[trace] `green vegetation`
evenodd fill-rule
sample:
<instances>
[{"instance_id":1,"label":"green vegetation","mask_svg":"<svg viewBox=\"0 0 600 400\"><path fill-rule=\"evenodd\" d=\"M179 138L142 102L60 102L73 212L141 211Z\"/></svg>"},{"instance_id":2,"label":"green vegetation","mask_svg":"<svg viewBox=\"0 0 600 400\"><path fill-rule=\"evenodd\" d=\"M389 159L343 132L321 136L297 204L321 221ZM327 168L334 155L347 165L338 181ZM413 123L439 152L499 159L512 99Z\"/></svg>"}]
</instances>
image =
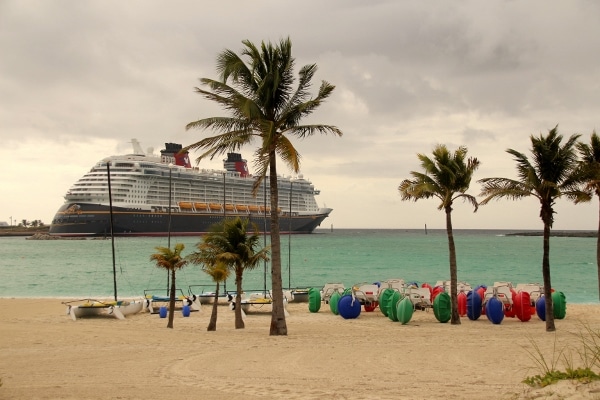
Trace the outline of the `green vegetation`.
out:
<instances>
[{"instance_id":1,"label":"green vegetation","mask_svg":"<svg viewBox=\"0 0 600 400\"><path fill-rule=\"evenodd\" d=\"M173 250L167 247L156 247L157 253L151 255L150 260L155 262L157 267L165 269L171 273L171 286L170 291L169 314L167 328L173 328L175 306L176 288L176 270L180 269L186 265L188 261L181 256L181 253L185 246L181 242L175 245Z\"/></svg>"},{"instance_id":2,"label":"green vegetation","mask_svg":"<svg viewBox=\"0 0 600 400\"><path fill-rule=\"evenodd\" d=\"M591 136L589 145L581 142L577 143L577 147L581 156L580 167L582 169L585 176L585 185L584 189L588 192L591 197L594 193L600 200L600 138L594 130ZM600 219L597 233L596 250L596 256L598 280L598 293L600 299Z\"/></svg>"},{"instance_id":3,"label":"green vegetation","mask_svg":"<svg viewBox=\"0 0 600 400\"><path fill-rule=\"evenodd\" d=\"M529 340L533 349L525 348L528 353L539 369L540 373L523 379L523 383L533 387L544 387L562 380L577 380L581 382L589 382L595 380L600 380L600 376L593 368L600 369L600 331L595 331L588 325L584 325L584 329L578 333L580 348L575 350L571 347L557 348L557 341L555 336L551 357L546 357L536 342L530 338ZM581 365L576 367L573 357L575 351L579 356ZM559 361L563 363L564 371L558 369Z\"/></svg>"},{"instance_id":4,"label":"green vegetation","mask_svg":"<svg viewBox=\"0 0 600 400\"><path fill-rule=\"evenodd\" d=\"M549 131L547 136L540 135L539 137L530 136L531 143L532 163L525 154L512 149L506 151L514 157L517 165L518 180L497 177L478 180L484 185L480 194L485 197L479 204L484 205L494 199L506 198L516 200L531 196L537 198L540 203L540 217L544 225L542 271L544 288L546 319L546 331L551 332L555 330L553 307L551 292L552 288L550 274L550 233L554 220L554 205L557 199L563 196L576 203L591 200L590 194L582 190L585 175L579 167L575 148L579 135L572 135L565 144L561 144L563 137L559 135L556 127Z\"/></svg>"},{"instance_id":5,"label":"green vegetation","mask_svg":"<svg viewBox=\"0 0 600 400\"><path fill-rule=\"evenodd\" d=\"M270 188L270 229L272 256L271 272L273 307L270 330L270 335L288 335L283 298L279 220L278 177L276 161L278 156L296 174L300 169L300 155L292 142L292 138L304 139L317 133L341 136L342 132L336 126L317 124L302 125L301 120L314 112L332 93L335 87L323 80L315 98L309 92L312 79L317 70L316 64L306 65L299 70L298 87L294 89L294 59L291 53L292 44L289 38L280 41L278 45L263 42L259 48L247 39L243 41L244 48L239 55L231 50L225 50L217 56L217 68L219 79L203 78L199 80L207 89L195 88L197 93L221 106L228 112L230 116L205 118L189 123L186 128L212 129L220 134L205 138L186 147L182 151L200 149L204 151L196 160L223 154L229 151L236 151L256 140L259 144L255 151L255 164L258 168L255 177L254 196L268 173Z\"/></svg>"},{"instance_id":6,"label":"green vegetation","mask_svg":"<svg viewBox=\"0 0 600 400\"><path fill-rule=\"evenodd\" d=\"M233 270L235 274L236 290L235 329L243 329L245 325L242 317L241 302L241 295L243 291L242 281L244 271L255 268L261 261L268 262L268 248L257 249L261 238L256 224L250 224L248 219L237 218L226 218L222 223L212 226L209 233L204 236L202 242L197 245L199 251L193 253L188 257L192 263L207 265L209 269L214 271L220 264Z\"/></svg>"},{"instance_id":7,"label":"green vegetation","mask_svg":"<svg viewBox=\"0 0 600 400\"><path fill-rule=\"evenodd\" d=\"M402 200L413 200L426 199L434 197L440 200L438 210L444 210L446 215L446 228L448 239L450 266L451 294L451 324L460 324L460 317L458 312L457 289L457 269L456 252L453 234L451 215L454 200L462 199L471 203L477 212L478 204L475 197L466 193L469 188L474 171L479 167L479 161L475 158L467 158L467 147L461 146L453 154L443 145L437 145L433 151L433 159L421 154L416 155L420 159L423 172L411 171L412 180L406 179L402 181L398 189L402 196Z\"/></svg>"}]
</instances>

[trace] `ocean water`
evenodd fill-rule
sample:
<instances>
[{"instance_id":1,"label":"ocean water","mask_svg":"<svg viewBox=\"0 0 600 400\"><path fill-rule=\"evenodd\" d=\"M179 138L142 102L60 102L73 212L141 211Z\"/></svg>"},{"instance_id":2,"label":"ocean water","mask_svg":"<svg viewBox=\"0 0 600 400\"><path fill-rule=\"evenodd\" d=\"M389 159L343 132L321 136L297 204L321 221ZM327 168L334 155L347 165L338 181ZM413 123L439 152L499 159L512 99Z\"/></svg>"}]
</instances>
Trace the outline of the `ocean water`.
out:
<instances>
[{"instance_id":1,"label":"ocean water","mask_svg":"<svg viewBox=\"0 0 600 400\"><path fill-rule=\"evenodd\" d=\"M283 280L284 287L319 287L327 283L340 282L347 286L363 282L375 282L386 279L401 278L406 281L435 284L438 280L449 280L449 263L446 230L389 230L341 229L332 231L321 229L310 235L283 235L281 239ZM35 297L111 297L113 293L112 258L111 240L27 240L23 237L9 238L0 238L0 297L30 298ZM474 286L482 284L489 285L496 281L508 281L514 284L541 282L542 236L506 236L510 231L488 230L454 230L457 255L458 279ZM554 288L565 293L568 303L598 303L598 280L596 262L596 238L552 237L550 251L551 275ZM157 295L159 289L167 293L167 273L150 262L150 255L156 252L155 246L167 246L168 238L116 238L114 242L119 296L143 296L145 289ZM187 294L190 285L212 285L210 278L195 265L188 265L177 273L177 286ZM266 264L244 274L244 290L270 289L270 265ZM184 255L194 251L200 237L171 237L171 245L182 242L185 246ZM231 277L226 288L235 288Z\"/></svg>"}]
</instances>

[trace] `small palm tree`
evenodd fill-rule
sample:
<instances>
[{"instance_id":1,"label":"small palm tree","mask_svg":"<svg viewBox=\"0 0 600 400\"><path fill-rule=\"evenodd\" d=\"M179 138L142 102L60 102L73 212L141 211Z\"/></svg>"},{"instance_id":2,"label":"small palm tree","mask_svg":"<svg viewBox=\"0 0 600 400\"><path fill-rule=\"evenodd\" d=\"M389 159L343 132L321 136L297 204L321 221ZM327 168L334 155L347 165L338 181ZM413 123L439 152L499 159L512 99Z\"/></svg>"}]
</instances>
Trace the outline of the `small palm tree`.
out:
<instances>
[{"instance_id":1,"label":"small palm tree","mask_svg":"<svg viewBox=\"0 0 600 400\"><path fill-rule=\"evenodd\" d=\"M450 152L445 145L436 145L433 151L433 159L418 153L417 158L421 161L421 166L424 172L410 171L413 178L402 181L398 189L402 196L402 200L415 200L434 198L440 199L439 210L444 210L446 215L446 228L448 239L450 270L452 311L451 316L451 324L460 324L460 317L458 312L457 291L457 267L456 254L451 217L453 202L460 198L471 203L476 211L478 207L475 197L465 193L469 188L473 173L479 166L479 161L475 158L467 158L467 148L463 146L459 147L454 153Z\"/></svg>"},{"instance_id":2,"label":"small palm tree","mask_svg":"<svg viewBox=\"0 0 600 400\"><path fill-rule=\"evenodd\" d=\"M189 259L196 263L202 262L206 265L224 265L232 269L235 274L236 290L235 329L241 329L245 328L241 310L241 297L243 289L242 283L244 271L255 268L262 261L268 261L269 248L256 249L261 244L257 226L249 223L249 219L236 218L226 218L222 223L212 226L207 234L203 237L203 241L197 245L199 251L192 254ZM251 224L251 233L247 230Z\"/></svg>"},{"instance_id":3,"label":"small palm tree","mask_svg":"<svg viewBox=\"0 0 600 400\"><path fill-rule=\"evenodd\" d=\"M591 197L595 194L600 199L600 138L594 130L591 136L590 144L578 142L577 145L581 158L580 163L581 171L585 176L585 189ZM599 220L596 255L598 278L598 287L599 299L600 297L600 217Z\"/></svg>"},{"instance_id":4,"label":"small palm tree","mask_svg":"<svg viewBox=\"0 0 600 400\"><path fill-rule=\"evenodd\" d=\"M218 263L210 264L205 263L202 267L203 271L208 274L212 278L216 285L214 298L210 321L206 331L216 331L217 317L218 302L220 286L220 282L225 282L229 275L230 271L226 264L217 262Z\"/></svg>"},{"instance_id":5,"label":"small palm tree","mask_svg":"<svg viewBox=\"0 0 600 400\"><path fill-rule=\"evenodd\" d=\"M176 286L175 282L177 270L182 268L187 264L187 260L181 256L181 253L185 247L184 244L179 243L175 245L173 250L167 247L156 247L157 253L151 255L150 259L155 262L157 267L165 269L171 273L171 286L170 291L169 314L167 328L173 328L174 313L175 309Z\"/></svg>"},{"instance_id":6,"label":"small palm tree","mask_svg":"<svg viewBox=\"0 0 600 400\"><path fill-rule=\"evenodd\" d=\"M530 136L532 146L531 151L533 158L531 162L525 154L512 149L505 150L513 156L517 164L518 180L500 177L479 179L483 186L480 195L485 197L479 204L484 205L494 199L506 198L515 200L530 196L537 198L540 203L540 217L544 225L543 238L543 250L542 269L544 288L546 319L546 332L555 331L554 314L551 293L550 258L550 235L555 213L554 206L557 199L564 196L576 203L583 201L589 201L589 195L580 189L583 176L578 167L577 156L575 148L579 135L572 135L565 144L561 144L563 137L559 135L556 127L549 131L547 136L540 135L539 137Z\"/></svg>"},{"instance_id":7,"label":"small palm tree","mask_svg":"<svg viewBox=\"0 0 600 400\"><path fill-rule=\"evenodd\" d=\"M205 157L221 155L230 150L236 151L254 140L258 140L258 147L255 153L255 163L258 167L254 190L254 195L268 173L270 190L270 230L272 253L271 273L273 304L270 335L288 335L283 300L283 289L281 265L281 250L279 230L277 155L296 174L300 169L300 155L292 143L291 138L306 138L318 133L332 133L341 137L342 133L336 126L317 124L301 125L301 119L313 113L331 94L336 87L323 80L316 97L312 98L309 92L311 81L317 69L316 63L300 68L298 86L294 91L294 59L291 53L292 44L289 38L281 41L278 46L263 42L260 48L247 40L242 41L245 47L239 55L229 49L224 51L217 57L217 68L220 75L219 80L204 78L199 81L209 89L196 88L196 92L217 103L230 113L230 117L210 117L189 123L186 128L212 129L221 132L218 136L208 137L181 150L203 149L204 153L197 158L198 162Z\"/></svg>"}]
</instances>

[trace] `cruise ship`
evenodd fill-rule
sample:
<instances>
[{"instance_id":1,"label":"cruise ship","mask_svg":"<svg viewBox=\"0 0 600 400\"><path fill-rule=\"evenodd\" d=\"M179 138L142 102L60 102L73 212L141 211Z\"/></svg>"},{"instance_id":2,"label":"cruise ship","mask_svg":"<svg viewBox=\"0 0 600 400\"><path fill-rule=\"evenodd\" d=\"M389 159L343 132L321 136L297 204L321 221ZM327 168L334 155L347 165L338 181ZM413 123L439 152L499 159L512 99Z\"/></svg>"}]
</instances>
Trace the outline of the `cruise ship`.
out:
<instances>
[{"instance_id":1,"label":"cruise ship","mask_svg":"<svg viewBox=\"0 0 600 400\"><path fill-rule=\"evenodd\" d=\"M132 139L133 154L113 156L101 160L69 189L65 196L65 202L59 209L53 219L48 233L58 236L89 237L110 235L110 210L112 204L113 226L112 231L115 236L188 236L199 235L208 231L210 227L226 218L240 216L256 223L261 232L270 232L270 194L268 178L264 179L255 196L251 192L256 179L249 173L246 160L238 153L228 153L224 163L224 170L212 170L192 167L187 153L180 153L182 145L168 142L158 156L150 149L145 153L137 140ZM298 178L278 177L280 233L312 233L331 212L331 208L319 207L315 199L319 193L310 182L298 174Z\"/></svg>"}]
</instances>

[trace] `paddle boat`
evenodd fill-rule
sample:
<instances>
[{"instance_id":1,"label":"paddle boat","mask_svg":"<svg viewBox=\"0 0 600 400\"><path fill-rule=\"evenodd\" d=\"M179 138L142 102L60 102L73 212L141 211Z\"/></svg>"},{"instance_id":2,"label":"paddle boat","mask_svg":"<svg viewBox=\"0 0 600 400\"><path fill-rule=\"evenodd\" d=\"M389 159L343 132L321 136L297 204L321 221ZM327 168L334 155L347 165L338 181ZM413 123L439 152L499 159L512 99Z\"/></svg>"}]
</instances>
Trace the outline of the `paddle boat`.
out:
<instances>
[{"instance_id":1,"label":"paddle boat","mask_svg":"<svg viewBox=\"0 0 600 400\"><path fill-rule=\"evenodd\" d=\"M206 285L198 284L196 285L189 285L188 290L188 296L194 301L198 301L202 305L212 304L215 299L215 290L214 292L215 285ZM228 299L227 292L228 291L224 290L219 292L217 300L221 303L227 303Z\"/></svg>"},{"instance_id":2,"label":"paddle boat","mask_svg":"<svg viewBox=\"0 0 600 400\"><path fill-rule=\"evenodd\" d=\"M154 293L164 292L166 290L164 289L148 289L144 290L145 306L144 308L151 314L155 314L159 312L161 306L168 306L170 301L170 296L159 295ZM178 288L176 291L175 301L177 306L181 308L185 305L189 306L191 311L200 311L201 307L199 299L184 295L183 290Z\"/></svg>"},{"instance_id":3,"label":"paddle boat","mask_svg":"<svg viewBox=\"0 0 600 400\"><path fill-rule=\"evenodd\" d=\"M84 299L82 300L75 300L62 303L67 306L66 314L70 316L74 321L81 317L102 316L100 315L113 316L118 319L125 319L125 316L137 313L141 311L143 307L143 301L124 301Z\"/></svg>"},{"instance_id":4,"label":"paddle boat","mask_svg":"<svg viewBox=\"0 0 600 400\"><path fill-rule=\"evenodd\" d=\"M378 284L374 283L359 283L352 286L352 296L358 300L367 312L372 311L378 306L378 300L379 292L380 288Z\"/></svg>"}]
</instances>

